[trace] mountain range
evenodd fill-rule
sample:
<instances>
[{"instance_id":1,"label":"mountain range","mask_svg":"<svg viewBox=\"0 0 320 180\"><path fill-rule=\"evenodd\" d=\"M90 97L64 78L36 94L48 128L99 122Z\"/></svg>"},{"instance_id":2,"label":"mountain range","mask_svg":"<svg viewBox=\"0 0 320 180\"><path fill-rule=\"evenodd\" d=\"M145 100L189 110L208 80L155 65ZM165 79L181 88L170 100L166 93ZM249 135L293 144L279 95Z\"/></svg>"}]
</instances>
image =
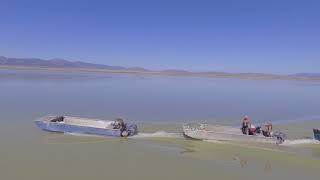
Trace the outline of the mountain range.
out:
<instances>
[{"instance_id":1,"label":"mountain range","mask_svg":"<svg viewBox=\"0 0 320 180\"><path fill-rule=\"evenodd\" d=\"M69 70L86 71L109 72L135 73L152 74L179 75L186 76L200 76L217 77L232 78L255 79L273 79L296 80L320 80L320 73L301 73L286 75L279 75L260 73L239 73L217 72L212 71L206 72L193 72L184 70L172 69L157 71L149 70L142 67L132 67L114 66L99 64L90 63L78 61L70 61L63 59L51 59L47 60L38 58L11 58L0 56L0 68L5 69L12 69L10 68L19 69L36 69L38 68L52 70L52 69L59 70Z\"/></svg>"},{"instance_id":2,"label":"mountain range","mask_svg":"<svg viewBox=\"0 0 320 180\"><path fill-rule=\"evenodd\" d=\"M0 56L0 65L11 66L17 66L32 67L36 67L57 68L87 68L98 69L119 70L123 70L127 69L127 68L119 66L111 66L99 64L88 63L79 61L75 61L73 62L62 59L57 59L59 58L47 60L36 58L9 58L2 56Z\"/></svg>"}]
</instances>

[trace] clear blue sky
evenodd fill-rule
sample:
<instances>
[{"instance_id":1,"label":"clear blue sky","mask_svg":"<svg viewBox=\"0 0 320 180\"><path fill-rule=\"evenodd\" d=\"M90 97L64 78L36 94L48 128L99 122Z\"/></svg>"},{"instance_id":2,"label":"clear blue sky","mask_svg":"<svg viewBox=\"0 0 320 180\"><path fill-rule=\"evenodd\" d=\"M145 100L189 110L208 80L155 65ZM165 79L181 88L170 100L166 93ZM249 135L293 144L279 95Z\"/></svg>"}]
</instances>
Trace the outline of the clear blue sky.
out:
<instances>
[{"instance_id":1,"label":"clear blue sky","mask_svg":"<svg viewBox=\"0 0 320 180\"><path fill-rule=\"evenodd\" d=\"M84 61L111 65L140 66L156 69L175 68L191 70L204 70L238 72L261 72L284 73L307 72L320 72L320 1L314 0L210 0L158 0L115 0L111 1L105 0L98 1L92 0L19 0L2 0L0 7L0 55L12 57L62 58L74 61Z\"/></svg>"}]
</instances>

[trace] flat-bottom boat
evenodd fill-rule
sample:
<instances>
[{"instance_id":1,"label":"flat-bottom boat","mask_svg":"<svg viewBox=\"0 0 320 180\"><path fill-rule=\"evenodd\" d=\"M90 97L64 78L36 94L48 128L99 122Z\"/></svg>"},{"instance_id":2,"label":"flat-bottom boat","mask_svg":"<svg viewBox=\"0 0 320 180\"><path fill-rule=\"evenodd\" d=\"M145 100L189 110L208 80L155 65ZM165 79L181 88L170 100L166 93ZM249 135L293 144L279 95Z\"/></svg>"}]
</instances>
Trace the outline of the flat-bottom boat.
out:
<instances>
[{"instance_id":1,"label":"flat-bottom boat","mask_svg":"<svg viewBox=\"0 0 320 180\"><path fill-rule=\"evenodd\" d=\"M41 129L49 131L67 133L75 133L92 134L106 136L112 136L123 137L132 136L137 134L137 125L130 123L125 123L121 120L111 121L92 119L83 118L66 116L48 116L38 119L40 120L35 120L35 124Z\"/></svg>"},{"instance_id":2,"label":"flat-bottom boat","mask_svg":"<svg viewBox=\"0 0 320 180\"><path fill-rule=\"evenodd\" d=\"M313 129L313 131L315 139L320 141L320 129Z\"/></svg>"},{"instance_id":3,"label":"flat-bottom boat","mask_svg":"<svg viewBox=\"0 0 320 180\"><path fill-rule=\"evenodd\" d=\"M198 123L191 123L183 125L183 129L184 135L190 138L202 140L206 140L227 141L253 142L270 143L274 143L279 144L283 143L286 137L287 136L283 133L277 131L272 133L271 137L267 137L262 134L247 135L242 133L242 131L238 128L231 127L227 126L213 125Z\"/></svg>"}]
</instances>

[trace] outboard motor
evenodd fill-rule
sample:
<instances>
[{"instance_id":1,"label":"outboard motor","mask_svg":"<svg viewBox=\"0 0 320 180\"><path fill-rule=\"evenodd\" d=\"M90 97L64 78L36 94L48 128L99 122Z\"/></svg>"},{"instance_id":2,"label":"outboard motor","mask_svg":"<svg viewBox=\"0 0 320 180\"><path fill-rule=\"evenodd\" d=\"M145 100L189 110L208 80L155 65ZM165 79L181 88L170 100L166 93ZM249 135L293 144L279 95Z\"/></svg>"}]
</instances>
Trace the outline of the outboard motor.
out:
<instances>
[{"instance_id":1,"label":"outboard motor","mask_svg":"<svg viewBox=\"0 0 320 180\"><path fill-rule=\"evenodd\" d=\"M262 127L261 126L257 126L256 129L256 134L261 135L262 133Z\"/></svg>"},{"instance_id":2,"label":"outboard motor","mask_svg":"<svg viewBox=\"0 0 320 180\"><path fill-rule=\"evenodd\" d=\"M125 126L122 130L121 128L121 135L122 137L126 137L134 135L138 133L137 125L133 124L128 123L130 124L125 124Z\"/></svg>"},{"instance_id":3,"label":"outboard motor","mask_svg":"<svg viewBox=\"0 0 320 180\"><path fill-rule=\"evenodd\" d=\"M283 143L287 137L285 133L278 131L276 131L271 135L277 139L277 143L278 145Z\"/></svg>"},{"instance_id":4,"label":"outboard motor","mask_svg":"<svg viewBox=\"0 0 320 180\"><path fill-rule=\"evenodd\" d=\"M320 141L320 130L318 129L313 129L315 139Z\"/></svg>"}]
</instances>

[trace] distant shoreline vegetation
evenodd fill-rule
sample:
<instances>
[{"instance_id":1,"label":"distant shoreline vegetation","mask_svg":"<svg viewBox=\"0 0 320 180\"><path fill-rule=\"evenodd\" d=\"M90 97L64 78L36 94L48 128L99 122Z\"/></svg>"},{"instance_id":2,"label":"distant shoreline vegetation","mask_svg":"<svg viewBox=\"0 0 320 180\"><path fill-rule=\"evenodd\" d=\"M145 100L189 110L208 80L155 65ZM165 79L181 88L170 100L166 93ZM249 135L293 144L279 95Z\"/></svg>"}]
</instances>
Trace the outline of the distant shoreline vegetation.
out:
<instances>
[{"instance_id":1,"label":"distant shoreline vegetation","mask_svg":"<svg viewBox=\"0 0 320 180\"><path fill-rule=\"evenodd\" d=\"M130 74L153 75L180 76L210 77L215 78L229 78L244 79L267 80L287 80L316 81L320 81L320 73L303 73L287 75L282 75L259 73L239 73L217 72L195 72L182 70L178 70L174 69L158 71L150 70L140 67L133 67L111 66L98 64L94 64L77 61L73 62L61 59L55 59L47 60L32 58L9 58L0 56L0 69L23 70L44 70L49 71L72 72L81 72L104 73L115 73Z\"/></svg>"}]
</instances>

